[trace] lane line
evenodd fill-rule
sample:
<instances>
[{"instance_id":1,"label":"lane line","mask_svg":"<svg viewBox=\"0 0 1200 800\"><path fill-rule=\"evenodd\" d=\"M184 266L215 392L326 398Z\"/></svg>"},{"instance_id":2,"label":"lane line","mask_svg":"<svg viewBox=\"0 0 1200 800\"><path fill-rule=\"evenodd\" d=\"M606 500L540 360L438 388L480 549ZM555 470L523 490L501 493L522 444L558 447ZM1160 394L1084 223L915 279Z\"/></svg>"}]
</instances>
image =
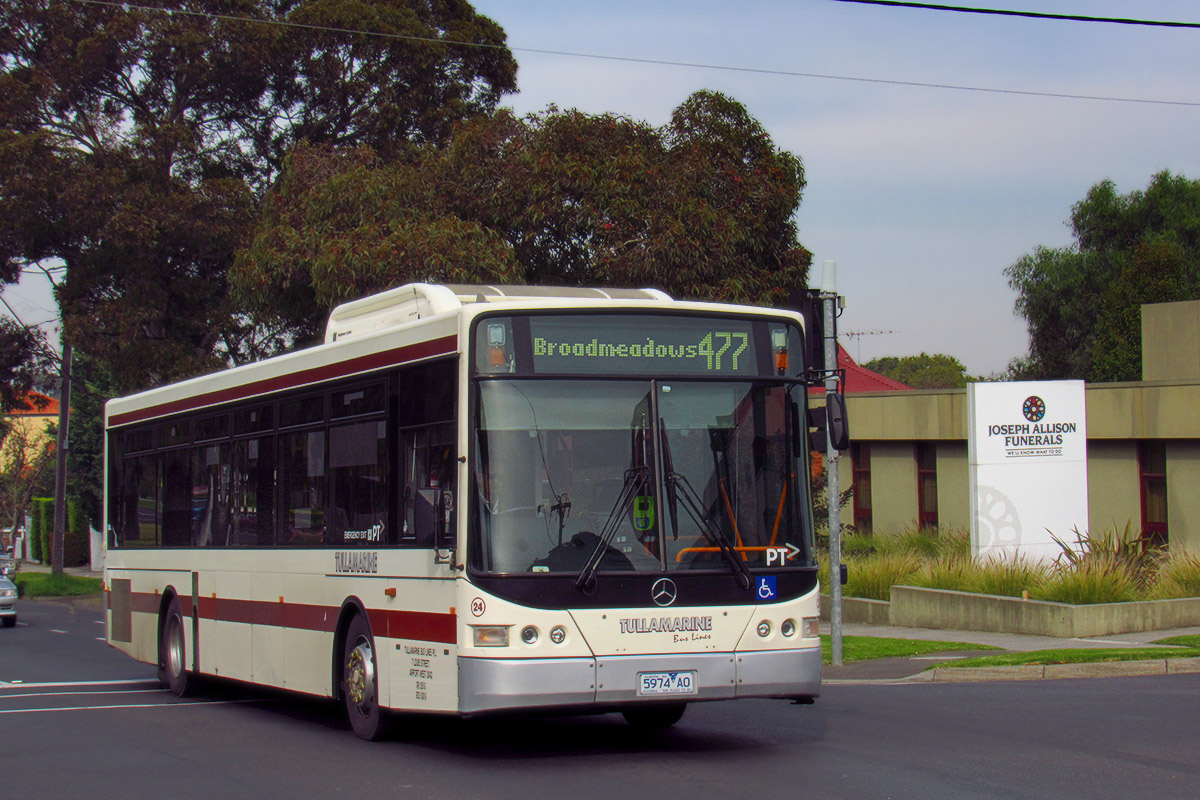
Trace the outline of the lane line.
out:
<instances>
[{"instance_id":1,"label":"lane line","mask_svg":"<svg viewBox=\"0 0 1200 800\"><path fill-rule=\"evenodd\" d=\"M159 686L158 681L150 679L120 679L118 680L96 681L70 681L48 682L8 682L0 681L0 688L47 688L81 686L134 685Z\"/></svg>"},{"instance_id":2,"label":"lane line","mask_svg":"<svg viewBox=\"0 0 1200 800\"><path fill-rule=\"evenodd\" d=\"M174 703L113 704L115 705L62 707L27 709L0 709L0 714L14 714L93 710L104 710L150 708L175 708L212 705L239 704L262 702L262 698L245 700L207 701L198 701Z\"/></svg>"},{"instance_id":3,"label":"lane line","mask_svg":"<svg viewBox=\"0 0 1200 800\"><path fill-rule=\"evenodd\" d=\"M144 694L148 692L156 692L167 693L168 689L132 689L130 690L98 691L62 692L36 692L9 694L0 694L0 700L11 698L45 697L52 696L104 696L130 694Z\"/></svg>"}]
</instances>

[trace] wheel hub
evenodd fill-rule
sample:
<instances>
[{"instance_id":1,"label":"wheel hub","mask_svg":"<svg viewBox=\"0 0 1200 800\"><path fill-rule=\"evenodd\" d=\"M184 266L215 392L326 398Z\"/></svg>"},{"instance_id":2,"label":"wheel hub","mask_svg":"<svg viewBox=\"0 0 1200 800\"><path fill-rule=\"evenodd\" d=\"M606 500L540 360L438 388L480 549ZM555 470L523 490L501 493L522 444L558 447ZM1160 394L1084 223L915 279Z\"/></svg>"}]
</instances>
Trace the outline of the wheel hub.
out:
<instances>
[{"instance_id":1,"label":"wheel hub","mask_svg":"<svg viewBox=\"0 0 1200 800\"><path fill-rule=\"evenodd\" d=\"M360 639L347 658L346 669L346 689L349 697L359 712L365 715L369 713L374 704L376 695L376 686L374 662L372 648L368 641Z\"/></svg>"}]
</instances>

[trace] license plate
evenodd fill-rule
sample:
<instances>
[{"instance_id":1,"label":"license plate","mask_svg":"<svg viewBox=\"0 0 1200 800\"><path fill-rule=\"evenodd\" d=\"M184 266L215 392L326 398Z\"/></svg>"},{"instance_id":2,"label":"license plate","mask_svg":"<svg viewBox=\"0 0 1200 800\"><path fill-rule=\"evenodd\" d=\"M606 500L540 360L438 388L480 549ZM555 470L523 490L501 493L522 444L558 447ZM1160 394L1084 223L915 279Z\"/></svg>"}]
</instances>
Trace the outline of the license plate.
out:
<instances>
[{"instance_id":1,"label":"license plate","mask_svg":"<svg viewBox=\"0 0 1200 800\"><path fill-rule=\"evenodd\" d=\"M637 692L638 696L692 695L697 693L696 675L695 671L668 671L670 672L639 673Z\"/></svg>"}]
</instances>

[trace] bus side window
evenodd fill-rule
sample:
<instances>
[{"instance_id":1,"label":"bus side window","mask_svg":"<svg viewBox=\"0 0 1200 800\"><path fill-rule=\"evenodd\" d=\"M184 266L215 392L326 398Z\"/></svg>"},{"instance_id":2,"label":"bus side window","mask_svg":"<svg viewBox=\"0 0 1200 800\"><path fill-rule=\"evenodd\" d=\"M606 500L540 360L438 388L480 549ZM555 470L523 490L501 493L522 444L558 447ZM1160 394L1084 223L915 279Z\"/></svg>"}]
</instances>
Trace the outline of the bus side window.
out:
<instances>
[{"instance_id":1,"label":"bus side window","mask_svg":"<svg viewBox=\"0 0 1200 800\"><path fill-rule=\"evenodd\" d=\"M227 544L231 546L263 546L273 544L275 477L274 436L269 436L240 440L234 443L234 464L232 494L233 514L226 541L213 541L214 545Z\"/></svg>"},{"instance_id":2,"label":"bus side window","mask_svg":"<svg viewBox=\"0 0 1200 800\"><path fill-rule=\"evenodd\" d=\"M165 452L160 455L163 469L162 504L161 512L162 532L161 542L163 546L187 546L191 544L191 502L192 488L190 451L181 449Z\"/></svg>"},{"instance_id":3,"label":"bus side window","mask_svg":"<svg viewBox=\"0 0 1200 800\"><path fill-rule=\"evenodd\" d=\"M387 528L388 509L387 502L388 467L387 426L382 419L331 427L329 461L332 483L326 544L364 546L393 543L395 538Z\"/></svg>"},{"instance_id":4,"label":"bus side window","mask_svg":"<svg viewBox=\"0 0 1200 800\"><path fill-rule=\"evenodd\" d=\"M152 547L158 545L158 525L159 521L157 459L152 455L128 458L124 462L119 501L118 534L118 545L124 547Z\"/></svg>"},{"instance_id":5,"label":"bus side window","mask_svg":"<svg viewBox=\"0 0 1200 800\"><path fill-rule=\"evenodd\" d=\"M191 545L196 546L224 546L227 542L232 500L231 493L230 445L221 443L197 447L193 451L191 506Z\"/></svg>"},{"instance_id":6,"label":"bus side window","mask_svg":"<svg viewBox=\"0 0 1200 800\"><path fill-rule=\"evenodd\" d=\"M453 539L456 499L455 495L456 457L455 419L458 378L458 361L444 360L419 365L402 370L398 376L397 418L399 433L401 544L433 548L446 539Z\"/></svg>"},{"instance_id":7,"label":"bus side window","mask_svg":"<svg viewBox=\"0 0 1200 800\"><path fill-rule=\"evenodd\" d=\"M452 422L404 431L401 437L404 463L404 541L423 547L434 547L454 529L455 511L455 469L454 426Z\"/></svg>"}]
</instances>

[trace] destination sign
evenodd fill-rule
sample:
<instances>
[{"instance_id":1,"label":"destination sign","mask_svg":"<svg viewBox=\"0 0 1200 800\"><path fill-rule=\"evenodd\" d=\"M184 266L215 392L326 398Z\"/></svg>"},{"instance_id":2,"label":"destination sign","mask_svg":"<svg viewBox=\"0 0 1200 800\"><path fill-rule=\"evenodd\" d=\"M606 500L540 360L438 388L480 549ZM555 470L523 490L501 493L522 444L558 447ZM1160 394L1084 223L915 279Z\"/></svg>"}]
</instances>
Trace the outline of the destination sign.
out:
<instances>
[{"instance_id":1,"label":"destination sign","mask_svg":"<svg viewBox=\"0 0 1200 800\"><path fill-rule=\"evenodd\" d=\"M718 375L756 375L760 371L753 323L745 320L628 316L599 317L532 317L529 324L534 371L538 373L640 373Z\"/></svg>"}]
</instances>

